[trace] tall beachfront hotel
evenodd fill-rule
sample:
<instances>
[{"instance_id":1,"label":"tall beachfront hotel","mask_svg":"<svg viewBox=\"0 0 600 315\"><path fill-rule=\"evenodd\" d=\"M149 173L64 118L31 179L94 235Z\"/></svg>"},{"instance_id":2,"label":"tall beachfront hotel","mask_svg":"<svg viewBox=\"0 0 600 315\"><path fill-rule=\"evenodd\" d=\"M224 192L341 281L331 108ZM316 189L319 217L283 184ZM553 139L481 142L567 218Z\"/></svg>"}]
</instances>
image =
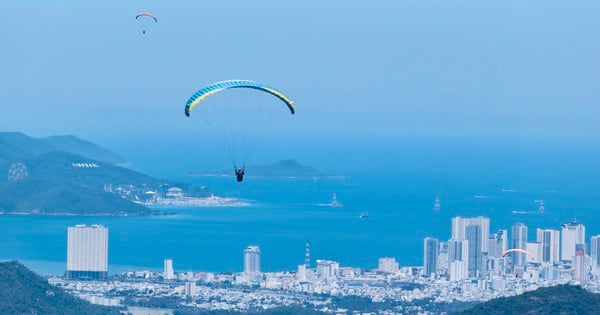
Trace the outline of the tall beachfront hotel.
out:
<instances>
[{"instance_id":1,"label":"tall beachfront hotel","mask_svg":"<svg viewBox=\"0 0 600 315\"><path fill-rule=\"evenodd\" d=\"M100 225L94 225L90 226L82 225L78 225L68 228L67 261L66 278L70 279L103 280L107 278L108 274L108 229Z\"/></svg>"},{"instance_id":2,"label":"tall beachfront hotel","mask_svg":"<svg viewBox=\"0 0 600 315\"><path fill-rule=\"evenodd\" d=\"M252 275L260 274L260 250L258 246L248 246L244 251L244 273Z\"/></svg>"}]
</instances>

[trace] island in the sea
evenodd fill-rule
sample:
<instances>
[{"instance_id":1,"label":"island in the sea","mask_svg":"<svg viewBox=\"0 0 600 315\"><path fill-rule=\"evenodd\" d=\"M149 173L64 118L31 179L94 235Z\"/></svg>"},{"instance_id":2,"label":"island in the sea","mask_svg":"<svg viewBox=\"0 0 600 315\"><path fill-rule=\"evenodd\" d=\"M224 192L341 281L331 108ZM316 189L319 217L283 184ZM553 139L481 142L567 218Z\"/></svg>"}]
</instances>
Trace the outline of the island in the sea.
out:
<instances>
[{"instance_id":1,"label":"island in the sea","mask_svg":"<svg viewBox=\"0 0 600 315\"><path fill-rule=\"evenodd\" d=\"M163 214L165 212L150 208L156 206L238 206L246 204L233 198L218 197L205 186L199 186L163 179L158 179L124 167L126 160L116 153L92 143L72 136L56 136L45 138L33 138L21 133L0 133L0 174L6 174L0 177L0 214L119 216Z\"/></svg>"}]
</instances>

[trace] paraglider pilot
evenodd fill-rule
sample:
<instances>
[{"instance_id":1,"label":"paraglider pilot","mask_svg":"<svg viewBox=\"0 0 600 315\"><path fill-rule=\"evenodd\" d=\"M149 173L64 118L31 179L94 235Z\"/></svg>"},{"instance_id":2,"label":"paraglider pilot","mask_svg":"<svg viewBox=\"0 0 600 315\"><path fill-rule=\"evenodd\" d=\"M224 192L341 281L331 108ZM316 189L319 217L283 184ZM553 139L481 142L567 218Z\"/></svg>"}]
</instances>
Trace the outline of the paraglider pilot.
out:
<instances>
[{"instance_id":1,"label":"paraglider pilot","mask_svg":"<svg viewBox=\"0 0 600 315\"><path fill-rule=\"evenodd\" d=\"M243 177L245 173L244 170L245 170L245 166L238 168L234 165L235 174L237 179L237 182L241 182L243 181Z\"/></svg>"}]
</instances>

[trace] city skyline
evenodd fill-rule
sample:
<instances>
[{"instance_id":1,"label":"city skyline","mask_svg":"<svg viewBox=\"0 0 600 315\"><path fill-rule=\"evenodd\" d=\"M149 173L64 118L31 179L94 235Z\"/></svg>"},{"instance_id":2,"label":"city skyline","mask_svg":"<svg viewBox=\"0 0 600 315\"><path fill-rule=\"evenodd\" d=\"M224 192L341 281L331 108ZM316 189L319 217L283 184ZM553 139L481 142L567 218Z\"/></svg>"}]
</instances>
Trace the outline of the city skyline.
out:
<instances>
[{"instance_id":1,"label":"city skyline","mask_svg":"<svg viewBox=\"0 0 600 315\"><path fill-rule=\"evenodd\" d=\"M585 243L585 227L581 222L571 221L560 225L561 230L544 229L536 228L536 242L527 241L528 227L522 223L516 223L511 228L510 241L510 248L507 248L507 237L506 230L500 230L496 233L488 234L488 251L483 251L480 246L468 245L478 241L480 226L489 226L489 218L481 217L468 218L454 217L451 222L452 232L450 239L446 242L440 242L437 253L431 253L429 246L433 239L429 237L424 238L423 275L428 276L432 273L429 266L432 257L439 255L444 258L437 267L437 277L446 277L451 281L460 281L468 278L473 279L479 279L506 275L511 274L516 278L534 275L528 271L534 270L537 276L548 280L559 279L559 269L569 272L570 278L582 282L586 282L600 276L600 269L596 268L598 264L598 242L600 236L592 236L589 243ZM485 269L480 270L476 268L479 264L478 256L483 256ZM473 255L472 250L479 251ZM591 247L591 253L586 249ZM477 264L474 268L471 264Z\"/></svg>"},{"instance_id":2,"label":"city skyline","mask_svg":"<svg viewBox=\"0 0 600 315\"><path fill-rule=\"evenodd\" d=\"M600 292L600 268L597 260L590 255L598 255L597 249L588 254L587 243L575 245L575 251L570 260L553 260L552 256L557 257L556 244L564 244L568 254L573 244L582 241L572 237L574 232L586 229L582 222L565 222L561 227L572 227L558 230L536 228L535 242L527 241L525 235L529 227L521 223L511 225L511 235L504 228L487 235L488 251L475 255L469 253L470 249L482 250L480 246L469 246L469 238L478 242L480 227L491 224L488 217L455 217L449 222L452 227L448 241L440 241L436 238L428 237L423 240L423 266L399 266L394 257L380 257L377 268L370 269L357 266L345 266L337 261L326 259L316 259L314 268L308 268L306 263L299 264L297 269L277 272L264 272L260 270L262 250L256 245L248 245L243 251L244 269L237 272L225 272L219 273L173 269L173 259L165 258L163 273L148 270L126 271L109 277L120 281L91 281L91 277L79 278L50 278L50 282L62 286L77 296L97 304L119 306L118 300L102 293L117 289L144 292L148 287L159 288L159 296L166 294L181 294L184 298L219 295L231 306L243 300L250 305L265 303L279 305L298 302L299 294L305 298L307 293L318 294L304 301L311 303L323 303L313 299L324 294L356 294L377 300L383 297L413 301L428 296L439 302L462 301L483 301L504 296L510 296L541 287L568 283L582 286L594 292ZM243 299L249 286L260 288L259 296L268 297L273 291L283 296L278 302L259 298L254 302ZM395 286L383 285L395 281L410 283L422 287L422 293L399 289ZM470 274L469 263L479 256L483 257L482 269ZM590 237L589 245L597 248L600 235ZM197 304L199 308L212 309L209 304ZM356 288L356 283L369 283L373 287L360 285L361 289ZM218 289L222 283L229 283L229 289ZM79 289L84 282L87 288L83 291ZM514 246L506 246L508 238ZM84 229L83 224L73 228ZM465 289L470 295L464 297ZM514 254L523 254L523 259ZM561 236L560 242L555 238Z\"/></svg>"},{"instance_id":3,"label":"city skyline","mask_svg":"<svg viewBox=\"0 0 600 315\"><path fill-rule=\"evenodd\" d=\"M425 237L423 244L423 275L439 276L439 271L444 270L458 279L477 278L482 270L498 263L490 260L502 259L511 250L517 249L524 251L512 253L510 259L512 268L523 267L529 263L549 263L572 262L581 252L593 259L594 263L600 265L597 260L600 254L600 235L591 236L589 243L579 243L584 239L585 227L581 222L571 221L560 225L561 230L544 229L536 228L536 242L528 242L527 237L528 227L520 222L512 226L511 246L507 246L508 241L506 230L490 233L485 240L488 251L484 252L478 238L484 237L479 231L481 226L490 226L489 218L479 216L470 218L454 217L451 221L453 237L444 242L432 237ZM95 279L104 279L108 277L108 228L97 224L89 225L80 224L68 228L67 265L67 277L81 278L77 272L86 272L89 279L91 271ZM243 251L243 273L254 275L261 274L261 251L258 245L248 245ZM398 269L399 265L394 257L381 257L377 269L386 272L392 272ZM173 258L165 258L163 264L163 275L166 280L174 278ZM310 268L309 242L307 240L304 263L300 265L306 269ZM323 265L329 265L334 262L329 260L317 259ZM570 259L562 259L568 256L573 247L574 251ZM483 256L491 261L483 262ZM475 254L469 252L473 250L480 252ZM469 266L475 262L475 267ZM474 242L477 246L469 245Z\"/></svg>"}]
</instances>

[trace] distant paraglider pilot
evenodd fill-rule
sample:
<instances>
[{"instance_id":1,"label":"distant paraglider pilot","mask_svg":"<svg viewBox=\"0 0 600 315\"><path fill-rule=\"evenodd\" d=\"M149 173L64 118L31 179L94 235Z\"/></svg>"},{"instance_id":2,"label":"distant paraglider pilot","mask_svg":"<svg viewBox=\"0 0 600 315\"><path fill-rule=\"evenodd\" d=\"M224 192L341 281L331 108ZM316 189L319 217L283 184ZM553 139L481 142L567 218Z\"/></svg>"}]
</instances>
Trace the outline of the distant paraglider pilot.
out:
<instances>
[{"instance_id":1,"label":"distant paraglider pilot","mask_svg":"<svg viewBox=\"0 0 600 315\"><path fill-rule=\"evenodd\" d=\"M156 17L152 14L147 12L143 12L136 15L136 20L144 21L154 21L154 23L157 23L158 21ZM146 34L147 31L146 28L145 28L142 30L142 34ZM147 26L144 27L146 27L150 26L146 23L148 22L144 22L142 23Z\"/></svg>"},{"instance_id":2,"label":"distant paraglider pilot","mask_svg":"<svg viewBox=\"0 0 600 315\"><path fill-rule=\"evenodd\" d=\"M243 177L245 173L245 166L240 168L238 168L234 165L235 174L237 179L237 182L241 182L243 181Z\"/></svg>"}]
</instances>

